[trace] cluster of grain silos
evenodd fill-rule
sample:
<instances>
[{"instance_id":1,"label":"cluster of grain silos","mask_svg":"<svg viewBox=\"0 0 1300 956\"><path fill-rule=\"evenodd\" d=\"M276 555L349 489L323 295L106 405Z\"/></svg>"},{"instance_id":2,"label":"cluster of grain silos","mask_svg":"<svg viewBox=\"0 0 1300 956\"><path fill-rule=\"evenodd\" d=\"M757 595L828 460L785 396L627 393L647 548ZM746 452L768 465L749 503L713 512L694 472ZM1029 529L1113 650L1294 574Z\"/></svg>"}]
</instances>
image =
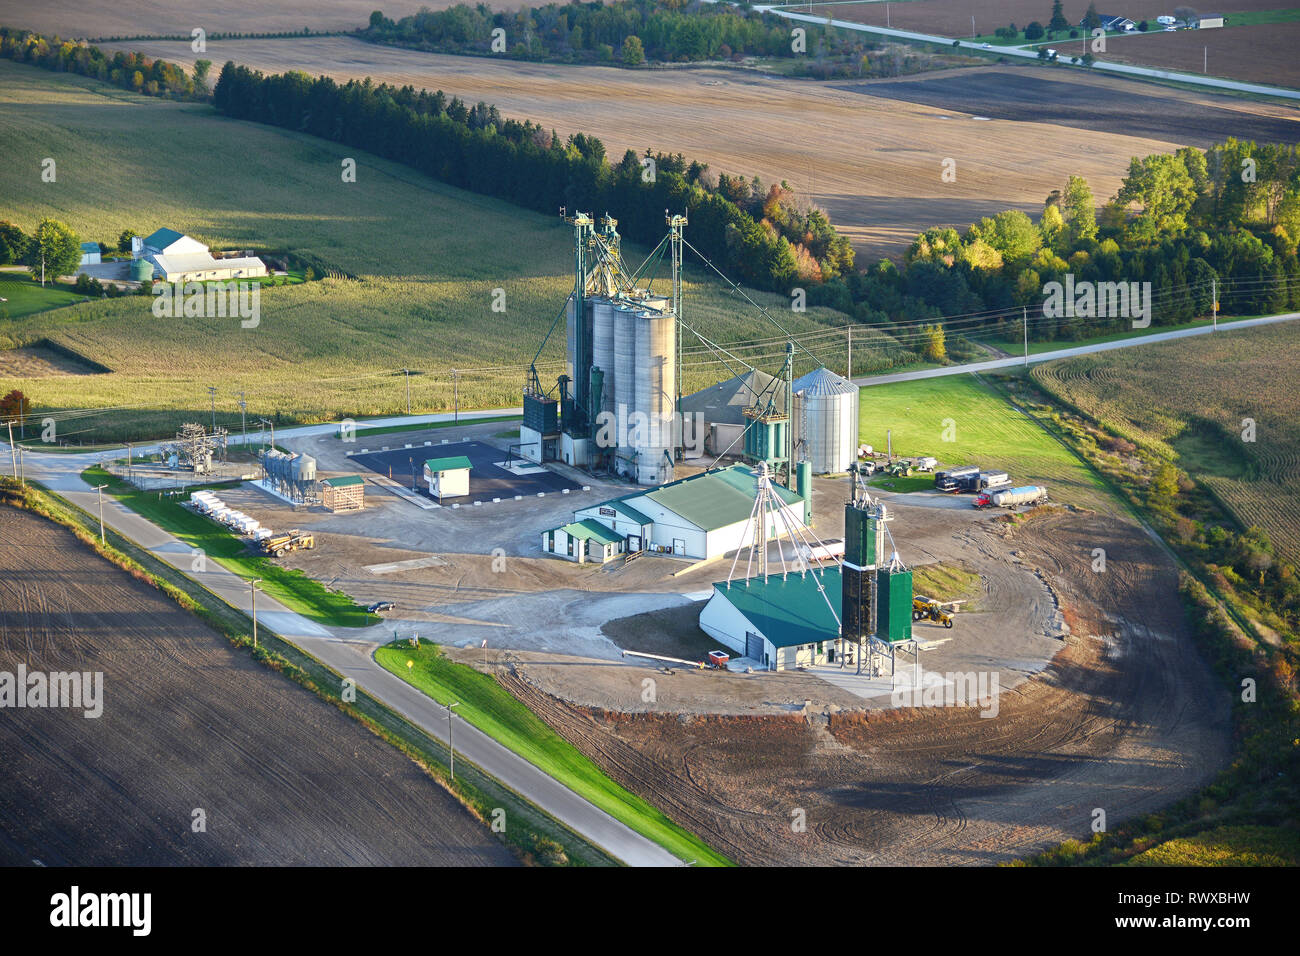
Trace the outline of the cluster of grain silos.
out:
<instances>
[{"instance_id":1,"label":"cluster of grain silos","mask_svg":"<svg viewBox=\"0 0 1300 956\"><path fill-rule=\"evenodd\" d=\"M567 307L567 368L572 390L568 403L562 403L561 416L566 425L562 457L566 462L625 475L640 484L658 484L672 479L675 442L676 362L677 319L666 297L639 292L628 295L584 297L579 321L572 296ZM601 435L613 435L612 443L595 441Z\"/></svg>"},{"instance_id":2,"label":"cluster of grain silos","mask_svg":"<svg viewBox=\"0 0 1300 956\"><path fill-rule=\"evenodd\" d=\"M295 501L304 501L316 491L316 460L311 456L304 453L298 454L283 453L273 448L262 453L262 464L266 474L266 480L270 486Z\"/></svg>"},{"instance_id":3,"label":"cluster of grain silos","mask_svg":"<svg viewBox=\"0 0 1300 956\"><path fill-rule=\"evenodd\" d=\"M823 367L794 380L791 387L795 402L796 439L800 444L800 457L807 459L816 474L834 474L846 472L857 461L859 409L859 387L843 377Z\"/></svg>"}]
</instances>

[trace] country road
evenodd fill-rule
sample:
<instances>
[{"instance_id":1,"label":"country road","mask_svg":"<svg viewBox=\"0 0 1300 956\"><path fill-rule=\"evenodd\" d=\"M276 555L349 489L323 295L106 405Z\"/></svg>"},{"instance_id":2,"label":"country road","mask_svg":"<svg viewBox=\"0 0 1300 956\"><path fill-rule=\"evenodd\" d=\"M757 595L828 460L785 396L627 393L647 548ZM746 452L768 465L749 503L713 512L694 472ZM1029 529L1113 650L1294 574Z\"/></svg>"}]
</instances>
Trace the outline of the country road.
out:
<instances>
[{"instance_id":1,"label":"country road","mask_svg":"<svg viewBox=\"0 0 1300 956\"><path fill-rule=\"evenodd\" d=\"M1101 342L1031 354L1027 358L1022 355L937 368L853 378L852 383L861 386L869 386L994 370L1037 363L1206 334L1229 334L1238 329L1272 324L1300 319L1300 312L1248 319L1241 319L1219 324L1217 331L1213 326L1206 326L1163 332L1106 342Z\"/></svg>"},{"instance_id":2,"label":"country road","mask_svg":"<svg viewBox=\"0 0 1300 956\"><path fill-rule=\"evenodd\" d=\"M653 841L640 835L464 720L457 719L454 735L457 755L467 760L624 863L635 866L675 866L683 863ZM448 740L447 709L378 665L373 656L375 649L390 638L389 625L380 624L364 629L334 628L316 624L264 594L257 599L257 622L326 664L342 675L355 679L357 686L441 741ZM227 603L245 613L251 613L252 597L248 583L216 562L207 562L203 572L192 569L192 548L112 499L103 499L103 523L197 581ZM79 477L84 469L126 451L117 452L25 454L25 474L93 515L98 514L98 494ZM280 429L280 436L299 437L337 430L337 424ZM451 420L448 415L428 415L368 422L374 426ZM510 408L459 416L463 421L511 413Z\"/></svg>"},{"instance_id":3,"label":"country road","mask_svg":"<svg viewBox=\"0 0 1300 956\"><path fill-rule=\"evenodd\" d=\"M838 28L887 36L918 42L924 42L1034 60L1038 59L1037 51L1020 47L999 47L987 51L981 42L958 40L954 38L876 26L800 13L785 9L780 5L756 5L752 8L757 11L768 12L786 19L821 25L829 24ZM1300 101L1300 90L1274 86L1248 83L1216 77L1132 65L1101 60L1097 60L1089 67L1079 68L1146 78L1173 81L1220 90L1272 96ZM710 0L710 2L726 2L726 0Z\"/></svg>"}]
</instances>

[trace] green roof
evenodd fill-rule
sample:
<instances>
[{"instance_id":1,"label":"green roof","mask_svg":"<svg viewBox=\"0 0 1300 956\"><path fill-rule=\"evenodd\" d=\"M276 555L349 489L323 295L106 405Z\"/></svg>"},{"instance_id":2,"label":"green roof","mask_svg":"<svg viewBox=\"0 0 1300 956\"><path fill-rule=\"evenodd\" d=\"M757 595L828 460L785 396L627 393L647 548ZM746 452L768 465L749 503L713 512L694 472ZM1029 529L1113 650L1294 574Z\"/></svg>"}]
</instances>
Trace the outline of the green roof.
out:
<instances>
[{"instance_id":1,"label":"green roof","mask_svg":"<svg viewBox=\"0 0 1300 956\"><path fill-rule=\"evenodd\" d=\"M703 531L711 531L746 520L752 514L755 496L755 472L745 466L734 465L723 469L705 472L669 483L636 497L646 497L683 518ZM803 501L796 493L774 482L772 488L787 506Z\"/></svg>"},{"instance_id":2,"label":"green roof","mask_svg":"<svg viewBox=\"0 0 1300 956\"><path fill-rule=\"evenodd\" d=\"M97 242L82 242L80 245L81 250L85 252L101 252Z\"/></svg>"},{"instance_id":3,"label":"green roof","mask_svg":"<svg viewBox=\"0 0 1300 956\"><path fill-rule=\"evenodd\" d=\"M341 476L324 479L322 483L327 484L331 487L337 488L342 487L359 485L363 484L363 479L357 475L352 475L348 476Z\"/></svg>"},{"instance_id":4,"label":"green roof","mask_svg":"<svg viewBox=\"0 0 1300 956\"><path fill-rule=\"evenodd\" d=\"M643 526L653 524L652 519L637 509L627 504L627 499L642 496L644 492L638 492L600 503L596 508L610 508L619 512L625 517Z\"/></svg>"},{"instance_id":5,"label":"green roof","mask_svg":"<svg viewBox=\"0 0 1300 956\"><path fill-rule=\"evenodd\" d=\"M837 639L840 635L835 615L841 615L842 597L841 570L839 566L803 573L791 573L783 578L779 573L769 575L766 580L755 578L714 584L714 588L743 615L776 647L787 647ZM816 590L819 582L826 591L825 598Z\"/></svg>"},{"instance_id":6,"label":"green roof","mask_svg":"<svg viewBox=\"0 0 1300 956\"><path fill-rule=\"evenodd\" d=\"M155 248L164 249L171 244L184 237L182 233L176 231L168 228L160 228L144 239L144 245Z\"/></svg>"},{"instance_id":7,"label":"green roof","mask_svg":"<svg viewBox=\"0 0 1300 956\"><path fill-rule=\"evenodd\" d=\"M449 457L426 460L425 467L432 472L443 472L460 469L468 469L472 467L470 460L465 456L453 456Z\"/></svg>"},{"instance_id":8,"label":"green roof","mask_svg":"<svg viewBox=\"0 0 1300 956\"><path fill-rule=\"evenodd\" d=\"M582 519L584 520L563 526L560 530L564 531L569 537L584 540L595 540L604 545L617 544L623 540L622 536L616 534L593 519Z\"/></svg>"}]
</instances>

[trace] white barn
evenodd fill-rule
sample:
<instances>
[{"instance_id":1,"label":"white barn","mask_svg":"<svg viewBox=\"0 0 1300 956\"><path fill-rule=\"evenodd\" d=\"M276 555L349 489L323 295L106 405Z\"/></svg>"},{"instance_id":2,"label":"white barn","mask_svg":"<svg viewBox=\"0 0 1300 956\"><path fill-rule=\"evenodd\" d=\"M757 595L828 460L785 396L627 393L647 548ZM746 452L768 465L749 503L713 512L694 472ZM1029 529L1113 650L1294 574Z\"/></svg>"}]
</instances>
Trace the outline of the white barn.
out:
<instances>
[{"instance_id":1,"label":"white barn","mask_svg":"<svg viewBox=\"0 0 1300 956\"><path fill-rule=\"evenodd\" d=\"M146 259L154 265L156 278L168 282L217 281L265 276L268 272L265 265L259 257L215 258L207 246L189 236L163 227L141 241L137 255Z\"/></svg>"}]
</instances>

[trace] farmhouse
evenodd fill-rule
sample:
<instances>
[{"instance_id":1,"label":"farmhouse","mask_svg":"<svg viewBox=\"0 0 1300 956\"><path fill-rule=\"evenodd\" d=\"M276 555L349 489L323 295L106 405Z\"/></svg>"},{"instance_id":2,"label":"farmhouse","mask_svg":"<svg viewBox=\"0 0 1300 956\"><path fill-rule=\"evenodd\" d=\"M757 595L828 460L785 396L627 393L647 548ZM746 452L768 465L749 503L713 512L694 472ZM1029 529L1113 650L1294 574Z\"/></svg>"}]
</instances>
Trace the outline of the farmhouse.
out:
<instances>
[{"instance_id":1,"label":"farmhouse","mask_svg":"<svg viewBox=\"0 0 1300 956\"><path fill-rule=\"evenodd\" d=\"M597 526L612 537L609 556L645 551L701 560L719 557L747 545L752 537L751 519L756 493L755 473L746 466L737 465L701 473L644 491L639 491L576 511L574 524L542 533L542 551L579 561L587 560L569 549L570 529L578 525L595 536ZM794 492L773 483L772 487L783 503L782 513L794 528L807 524L807 502ZM768 521L767 534L769 541L785 533L773 514Z\"/></svg>"},{"instance_id":2,"label":"farmhouse","mask_svg":"<svg viewBox=\"0 0 1300 956\"><path fill-rule=\"evenodd\" d=\"M167 282L180 282L236 279L268 275L265 265L258 257L240 257L218 258L213 256L208 246L188 236L168 228L161 228L142 240L133 241L133 256L138 259L142 258L154 265L155 277Z\"/></svg>"},{"instance_id":3,"label":"farmhouse","mask_svg":"<svg viewBox=\"0 0 1300 956\"><path fill-rule=\"evenodd\" d=\"M1136 23L1132 20L1123 16L1099 15L1100 25L1106 32L1132 32L1136 30ZM1078 25L1087 27L1087 16Z\"/></svg>"},{"instance_id":4,"label":"farmhouse","mask_svg":"<svg viewBox=\"0 0 1300 956\"><path fill-rule=\"evenodd\" d=\"M80 246L81 255L79 265L90 265L101 264L101 253L99 245L93 242L82 242Z\"/></svg>"}]
</instances>

